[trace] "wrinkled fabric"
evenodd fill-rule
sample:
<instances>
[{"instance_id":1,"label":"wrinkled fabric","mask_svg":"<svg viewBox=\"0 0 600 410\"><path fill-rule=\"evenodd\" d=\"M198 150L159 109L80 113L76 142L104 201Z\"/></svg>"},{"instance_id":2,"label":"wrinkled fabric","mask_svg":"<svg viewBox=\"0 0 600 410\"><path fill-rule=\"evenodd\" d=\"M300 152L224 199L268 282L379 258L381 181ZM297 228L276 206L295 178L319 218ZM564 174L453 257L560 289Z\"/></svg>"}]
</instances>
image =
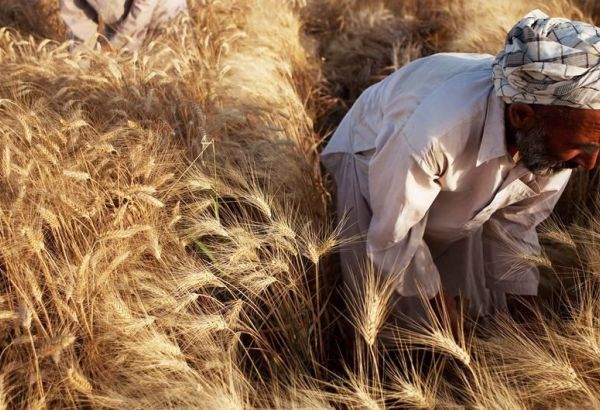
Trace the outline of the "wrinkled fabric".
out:
<instances>
[{"instance_id":1,"label":"wrinkled fabric","mask_svg":"<svg viewBox=\"0 0 600 410\"><path fill-rule=\"evenodd\" d=\"M76 49L86 46L90 47L94 45L98 34L104 35L115 48L125 48L131 51L141 47L149 31L157 29L160 25L176 16L187 8L186 0L60 0L60 9L61 15L70 33L70 37L76 42ZM98 33L100 19L105 25L105 32Z\"/></svg>"},{"instance_id":2,"label":"wrinkled fabric","mask_svg":"<svg viewBox=\"0 0 600 410\"><path fill-rule=\"evenodd\" d=\"M493 65L493 80L496 93L508 103L517 102L545 105L560 105L578 108L600 109L600 28L581 22L576 22L561 18L550 18L540 10L535 10L527 15L512 28L507 36L504 49L497 55Z\"/></svg>"},{"instance_id":3,"label":"wrinkled fabric","mask_svg":"<svg viewBox=\"0 0 600 410\"><path fill-rule=\"evenodd\" d=\"M423 294L432 299L442 285L451 296L461 295L469 300L472 314L489 313L506 294L536 295L540 275L536 267L523 262L517 255L534 255L541 252L535 227L550 214L568 181L571 170L563 170L551 176L536 176L508 154L505 139L504 114L505 104L494 92L491 77L493 56L474 54L437 54L411 63L366 90L359 98L342 121L321 155L324 165L334 177L337 188L337 208L339 221L345 221L347 238L360 239L341 248L343 279L360 283L362 276L361 266L371 262L385 275L393 277L396 291L401 297L414 298Z\"/></svg>"}]
</instances>

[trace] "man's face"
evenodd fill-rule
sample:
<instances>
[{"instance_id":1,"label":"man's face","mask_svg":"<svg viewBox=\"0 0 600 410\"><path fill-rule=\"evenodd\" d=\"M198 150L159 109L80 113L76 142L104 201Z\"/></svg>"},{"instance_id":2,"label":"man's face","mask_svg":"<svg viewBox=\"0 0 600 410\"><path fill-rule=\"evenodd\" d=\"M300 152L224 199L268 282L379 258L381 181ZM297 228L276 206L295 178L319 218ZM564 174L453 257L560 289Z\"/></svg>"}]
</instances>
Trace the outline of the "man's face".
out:
<instances>
[{"instance_id":1,"label":"man's face","mask_svg":"<svg viewBox=\"0 0 600 410\"><path fill-rule=\"evenodd\" d=\"M535 121L533 126L526 130L517 130L515 134L517 146L525 166L533 173L539 175L549 175L563 169L581 167L590 170L595 166L600 148L600 110L575 109L568 107L535 106Z\"/></svg>"}]
</instances>

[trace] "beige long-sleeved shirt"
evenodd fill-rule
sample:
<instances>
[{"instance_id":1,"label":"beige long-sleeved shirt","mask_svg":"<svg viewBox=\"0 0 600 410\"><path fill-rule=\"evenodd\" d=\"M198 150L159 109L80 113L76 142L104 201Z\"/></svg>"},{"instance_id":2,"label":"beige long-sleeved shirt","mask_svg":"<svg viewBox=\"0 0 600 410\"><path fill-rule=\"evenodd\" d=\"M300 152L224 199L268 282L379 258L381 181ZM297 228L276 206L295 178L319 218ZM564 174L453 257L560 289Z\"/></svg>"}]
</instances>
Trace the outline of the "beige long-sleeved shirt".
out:
<instances>
[{"instance_id":1,"label":"beige long-sleeved shirt","mask_svg":"<svg viewBox=\"0 0 600 410\"><path fill-rule=\"evenodd\" d=\"M537 254L540 250L535 227L548 217L568 181L571 171L565 170L548 177L535 176L508 154L505 140L504 103L493 91L491 67L493 56L473 54L439 54L415 61L365 91L347 114L322 154L324 162L331 155L342 153L357 155L366 165L357 169L361 192L368 201L372 214L367 235L367 253L371 260L386 272L399 273L397 291L404 296L418 296L418 286L432 298L441 287L438 269L432 260L444 253L452 243L479 229L483 230L484 263L486 287L498 291L519 294L536 294L539 274L536 267L516 264L514 253Z\"/></svg>"},{"instance_id":2,"label":"beige long-sleeved shirt","mask_svg":"<svg viewBox=\"0 0 600 410\"><path fill-rule=\"evenodd\" d=\"M60 0L60 9L62 17L76 43L91 45L95 40L98 29L99 18L107 25L107 33L100 33L106 36L115 48L126 47L131 50L135 50L141 46L149 30L155 29L164 22L174 17L187 8L186 0Z\"/></svg>"}]
</instances>

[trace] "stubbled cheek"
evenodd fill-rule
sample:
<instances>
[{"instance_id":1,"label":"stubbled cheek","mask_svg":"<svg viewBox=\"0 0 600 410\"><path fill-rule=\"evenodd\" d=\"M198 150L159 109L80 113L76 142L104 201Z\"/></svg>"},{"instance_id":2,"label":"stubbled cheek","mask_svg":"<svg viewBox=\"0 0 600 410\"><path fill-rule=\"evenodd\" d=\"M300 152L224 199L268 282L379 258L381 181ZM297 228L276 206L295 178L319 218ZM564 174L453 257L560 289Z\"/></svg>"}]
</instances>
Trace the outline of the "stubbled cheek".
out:
<instances>
[{"instance_id":1,"label":"stubbled cheek","mask_svg":"<svg viewBox=\"0 0 600 410\"><path fill-rule=\"evenodd\" d=\"M576 157L581 153L577 150L568 150L566 151L559 151L555 153L554 154L554 155L557 160L564 161L568 161Z\"/></svg>"}]
</instances>

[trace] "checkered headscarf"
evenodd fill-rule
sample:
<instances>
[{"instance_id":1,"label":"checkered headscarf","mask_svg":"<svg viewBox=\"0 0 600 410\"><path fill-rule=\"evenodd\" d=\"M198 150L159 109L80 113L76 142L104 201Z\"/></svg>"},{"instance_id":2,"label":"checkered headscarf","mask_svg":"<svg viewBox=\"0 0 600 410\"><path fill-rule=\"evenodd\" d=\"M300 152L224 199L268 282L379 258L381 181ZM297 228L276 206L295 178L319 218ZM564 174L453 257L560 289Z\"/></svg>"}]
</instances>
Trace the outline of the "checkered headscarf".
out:
<instances>
[{"instance_id":1,"label":"checkered headscarf","mask_svg":"<svg viewBox=\"0 0 600 410\"><path fill-rule=\"evenodd\" d=\"M592 25L560 18L550 18L539 10L533 10L513 27L507 36L504 50L497 55L493 63L493 78L496 94L504 99L506 103L517 102L546 105L563 105L578 108L600 109L600 29Z\"/></svg>"}]
</instances>

